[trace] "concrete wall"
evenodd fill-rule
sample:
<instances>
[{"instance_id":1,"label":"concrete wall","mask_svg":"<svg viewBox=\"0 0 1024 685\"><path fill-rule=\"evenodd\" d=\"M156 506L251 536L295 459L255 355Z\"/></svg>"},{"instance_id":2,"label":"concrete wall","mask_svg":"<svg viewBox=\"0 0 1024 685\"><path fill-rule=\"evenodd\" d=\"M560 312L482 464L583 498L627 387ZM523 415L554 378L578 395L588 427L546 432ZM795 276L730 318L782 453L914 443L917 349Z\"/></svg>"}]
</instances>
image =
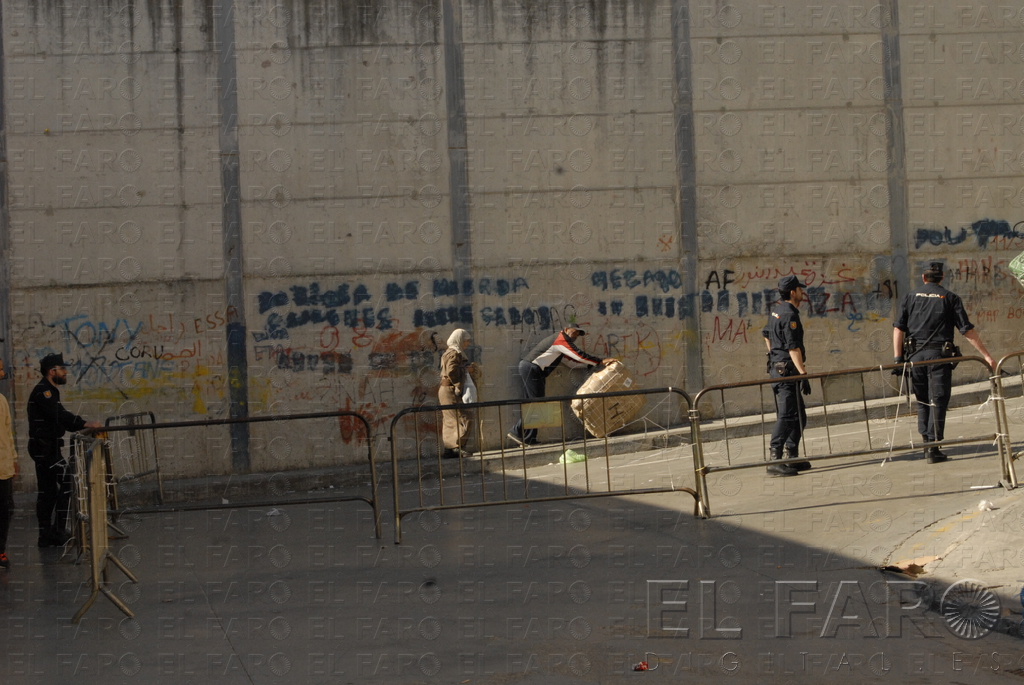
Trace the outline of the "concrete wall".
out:
<instances>
[{"instance_id":1,"label":"concrete wall","mask_svg":"<svg viewBox=\"0 0 1024 685\"><path fill-rule=\"evenodd\" d=\"M995 2L779 4L669 0L595 1L408 0L240 2L134 2L12 1L3 5L4 128L6 153L4 352L22 449L25 443L24 405L41 356L57 350L73 361L65 402L88 417L152 409L161 420L349 409L365 413L380 436L397 410L436 398L437 362L449 332L458 325L471 330L483 370L482 399L514 396L518 357L541 337L569 322L588 327L587 351L621 358L645 386L700 386L762 376L764 348L759 335L778 277L795 272L811 285L805 321L812 372L889 362L894 305L928 260L942 260L995 356L1024 347L1018 325L1024 306L1006 264L1021 250L1024 16ZM350 426L324 422L303 427L181 433L165 451L172 474L196 474L320 465L361 458ZM579 377L564 375L551 390L569 390Z\"/></svg>"}]
</instances>

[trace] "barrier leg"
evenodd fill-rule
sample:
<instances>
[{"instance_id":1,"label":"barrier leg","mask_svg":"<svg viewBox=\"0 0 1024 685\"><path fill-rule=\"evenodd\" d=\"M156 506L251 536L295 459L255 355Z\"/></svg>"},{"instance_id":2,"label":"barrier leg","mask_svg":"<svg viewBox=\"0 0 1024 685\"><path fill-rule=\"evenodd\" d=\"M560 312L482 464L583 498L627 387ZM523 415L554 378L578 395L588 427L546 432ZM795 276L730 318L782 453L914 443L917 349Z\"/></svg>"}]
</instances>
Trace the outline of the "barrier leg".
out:
<instances>
[{"instance_id":1,"label":"barrier leg","mask_svg":"<svg viewBox=\"0 0 1024 685\"><path fill-rule=\"evenodd\" d=\"M1002 470L1002 482L1007 489L1014 489L1018 485L1013 462L1014 458L1011 440L1009 434L1009 423L1005 405L1005 397L1002 386L1001 374L997 373L991 377L992 395L997 428L997 446L1000 458Z\"/></svg>"},{"instance_id":2,"label":"barrier leg","mask_svg":"<svg viewBox=\"0 0 1024 685\"><path fill-rule=\"evenodd\" d=\"M395 545L401 544L401 525L400 488L398 459L396 449L396 442L392 426L392 434L389 438L391 453L392 468L393 508L395 532ZM417 468L419 468L419 463L418 444L416 457L417 463ZM423 492L421 486L419 491Z\"/></svg>"},{"instance_id":3,"label":"barrier leg","mask_svg":"<svg viewBox=\"0 0 1024 685\"><path fill-rule=\"evenodd\" d=\"M711 517L707 491L706 476L703 454L699 410L690 408L687 415L690 420L695 479L695 488L698 494L698 500L697 507L699 516L706 519Z\"/></svg>"}]
</instances>

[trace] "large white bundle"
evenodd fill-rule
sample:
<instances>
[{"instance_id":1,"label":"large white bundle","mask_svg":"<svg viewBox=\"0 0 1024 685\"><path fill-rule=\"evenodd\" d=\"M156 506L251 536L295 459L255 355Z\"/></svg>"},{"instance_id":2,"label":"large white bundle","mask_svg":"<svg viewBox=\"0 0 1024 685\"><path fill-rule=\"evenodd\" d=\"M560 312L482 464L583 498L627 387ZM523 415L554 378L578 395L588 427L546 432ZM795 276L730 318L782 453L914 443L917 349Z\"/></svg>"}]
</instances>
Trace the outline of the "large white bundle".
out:
<instances>
[{"instance_id":1,"label":"large white bundle","mask_svg":"<svg viewBox=\"0 0 1024 685\"><path fill-rule=\"evenodd\" d=\"M596 437L601 438L623 428L642 408L645 402L644 396L629 395L616 397L576 399L571 401L571 407L576 416L582 421L587 431ZM618 361L614 361L592 374L578 390L576 394L581 395L596 393L624 391L634 389L636 385L625 366Z\"/></svg>"},{"instance_id":2,"label":"large white bundle","mask_svg":"<svg viewBox=\"0 0 1024 685\"><path fill-rule=\"evenodd\" d=\"M1024 251L1018 255L1009 263L1008 268L1014 275L1020 284L1024 286Z\"/></svg>"}]
</instances>

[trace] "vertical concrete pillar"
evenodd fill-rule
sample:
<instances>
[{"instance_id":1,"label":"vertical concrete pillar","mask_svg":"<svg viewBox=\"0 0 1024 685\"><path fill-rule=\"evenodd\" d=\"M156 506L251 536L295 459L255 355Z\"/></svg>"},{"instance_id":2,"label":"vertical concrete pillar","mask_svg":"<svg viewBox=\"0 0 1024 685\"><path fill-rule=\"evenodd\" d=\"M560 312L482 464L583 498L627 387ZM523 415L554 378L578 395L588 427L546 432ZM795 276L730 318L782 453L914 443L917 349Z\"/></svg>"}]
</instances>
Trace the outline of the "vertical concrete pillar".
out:
<instances>
[{"instance_id":1,"label":"vertical concrete pillar","mask_svg":"<svg viewBox=\"0 0 1024 685\"><path fill-rule=\"evenodd\" d=\"M472 277L468 185L466 103L462 41L462 16L460 0L443 0L442 7L443 34L445 61L445 87L450 175L449 181L453 277L460 289L455 298L457 308L472 304L472 295L464 292L462 284Z\"/></svg>"},{"instance_id":2,"label":"vertical concrete pillar","mask_svg":"<svg viewBox=\"0 0 1024 685\"><path fill-rule=\"evenodd\" d=\"M226 301L230 315L226 327L229 409L231 419L248 417L246 336L240 200L240 172L239 163L237 74L233 0L214 0L215 37L217 45L218 73L218 102L220 122L219 140L222 194L222 230L224 273ZM249 452L249 424L232 424L230 434L231 440L232 467L235 472L248 472L250 463Z\"/></svg>"},{"instance_id":3,"label":"vertical concrete pillar","mask_svg":"<svg viewBox=\"0 0 1024 685\"><path fill-rule=\"evenodd\" d=\"M6 82L4 52L4 35L3 14L0 10L0 359L9 374L13 374L11 347L11 313L10 228L8 198L8 169L6 123L6 104L3 86ZM0 381L0 388L4 388L9 381ZM13 383L10 388L13 401Z\"/></svg>"},{"instance_id":4,"label":"vertical concrete pillar","mask_svg":"<svg viewBox=\"0 0 1024 685\"><path fill-rule=\"evenodd\" d=\"M882 26L884 91L886 115L890 124L887 134L887 142L889 206L890 244L892 260L892 276L897 286L897 295L901 296L910 291L906 186L905 146L899 29L898 0L884 0L881 5L888 17L888 22L882 17Z\"/></svg>"},{"instance_id":5,"label":"vertical concrete pillar","mask_svg":"<svg viewBox=\"0 0 1024 685\"><path fill-rule=\"evenodd\" d=\"M692 80L692 58L690 36L689 0L673 0L671 17L673 48L673 67L676 93L674 109L675 156L678 188L678 215L681 248L680 269L683 281L683 298L693 303L698 294L698 254L696 190L695 137ZM685 315L680 317L685 348L685 369L684 390L695 393L703 384L699 321L699 314L695 306L687 306Z\"/></svg>"}]
</instances>

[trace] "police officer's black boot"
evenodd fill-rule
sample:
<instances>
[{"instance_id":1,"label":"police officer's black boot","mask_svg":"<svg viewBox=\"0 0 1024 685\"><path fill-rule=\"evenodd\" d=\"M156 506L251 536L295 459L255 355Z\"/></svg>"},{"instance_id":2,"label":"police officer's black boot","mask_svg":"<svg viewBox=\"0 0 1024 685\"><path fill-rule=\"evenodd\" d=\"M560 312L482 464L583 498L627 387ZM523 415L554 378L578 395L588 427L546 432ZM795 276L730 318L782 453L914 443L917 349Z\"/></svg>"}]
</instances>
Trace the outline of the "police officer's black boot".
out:
<instances>
[{"instance_id":1,"label":"police officer's black boot","mask_svg":"<svg viewBox=\"0 0 1024 685\"><path fill-rule=\"evenodd\" d=\"M931 447L926 450L926 461L930 464L942 462L947 460L948 456L937 447Z\"/></svg>"},{"instance_id":2,"label":"police officer's black boot","mask_svg":"<svg viewBox=\"0 0 1024 685\"><path fill-rule=\"evenodd\" d=\"M57 544L54 538L52 527L44 529L40 529L39 535L37 539L37 547L42 548L55 546Z\"/></svg>"},{"instance_id":3,"label":"police officer's black boot","mask_svg":"<svg viewBox=\"0 0 1024 685\"><path fill-rule=\"evenodd\" d=\"M770 463L766 468L768 474L778 476L791 476L798 475L799 472L793 465L780 463ZM772 461L780 460L783 458L781 450L772 449L770 455Z\"/></svg>"},{"instance_id":4,"label":"police officer's black boot","mask_svg":"<svg viewBox=\"0 0 1024 685\"><path fill-rule=\"evenodd\" d=\"M801 461L790 464L793 467L799 472L805 471L811 468L811 464L806 461ZM797 451L788 452L787 450L786 457L788 459L795 459L799 456Z\"/></svg>"}]
</instances>

